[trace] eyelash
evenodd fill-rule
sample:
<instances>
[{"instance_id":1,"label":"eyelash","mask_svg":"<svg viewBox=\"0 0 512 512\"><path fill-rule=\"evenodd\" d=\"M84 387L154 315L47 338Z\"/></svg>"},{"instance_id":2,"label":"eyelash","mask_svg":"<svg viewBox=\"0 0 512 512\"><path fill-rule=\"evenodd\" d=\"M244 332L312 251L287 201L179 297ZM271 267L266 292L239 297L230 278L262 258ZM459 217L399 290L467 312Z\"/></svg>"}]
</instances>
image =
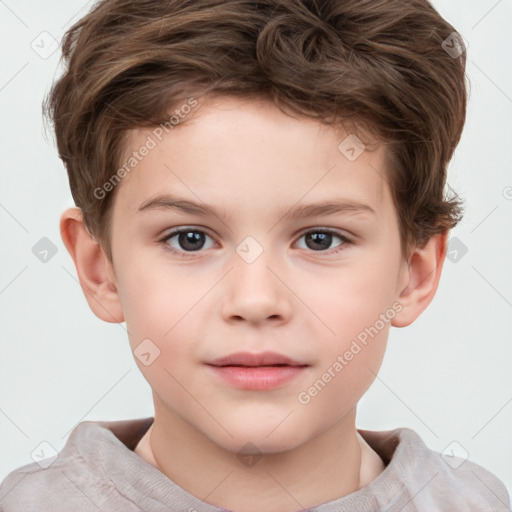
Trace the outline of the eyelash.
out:
<instances>
[{"instance_id":1,"label":"eyelash","mask_svg":"<svg viewBox=\"0 0 512 512\"><path fill-rule=\"evenodd\" d=\"M196 253L202 252L201 249L197 251L189 251L177 250L170 246L167 242L181 233L188 232L201 233L211 238L206 232L200 229L190 228L179 228L171 232L158 242L163 245L165 249L172 253L184 258L187 258ZM339 238L343 242L339 246L332 250L324 251L319 251L309 250L309 252L323 254L330 254L328 255L336 254L343 250L346 245L354 243L349 238L337 231L329 228L315 228L302 233L298 239L299 240L308 234L315 233L330 234Z\"/></svg>"}]
</instances>

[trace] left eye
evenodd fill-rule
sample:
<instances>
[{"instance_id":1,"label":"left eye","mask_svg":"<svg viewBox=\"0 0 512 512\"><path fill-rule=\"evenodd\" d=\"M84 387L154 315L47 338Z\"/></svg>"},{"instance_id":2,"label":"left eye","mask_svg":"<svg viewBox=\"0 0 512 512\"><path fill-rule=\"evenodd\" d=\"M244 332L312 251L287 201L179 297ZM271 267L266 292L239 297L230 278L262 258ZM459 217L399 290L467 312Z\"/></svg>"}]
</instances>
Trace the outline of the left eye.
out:
<instances>
[{"instance_id":1,"label":"left eye","mask_svg":"<svg viewBox=\"0 0 512 512\"><path fill-rule=\"evenodd\" d=\"M305 248L310 249L317 252L322 252L330 249L334 239L337 238L342 242L336 247L339 247L350 241L347 238L340 234L329 230L318 230L316 231L311 231L304 234L299 240L305 239Z\"/></svg>"}]
</instances>

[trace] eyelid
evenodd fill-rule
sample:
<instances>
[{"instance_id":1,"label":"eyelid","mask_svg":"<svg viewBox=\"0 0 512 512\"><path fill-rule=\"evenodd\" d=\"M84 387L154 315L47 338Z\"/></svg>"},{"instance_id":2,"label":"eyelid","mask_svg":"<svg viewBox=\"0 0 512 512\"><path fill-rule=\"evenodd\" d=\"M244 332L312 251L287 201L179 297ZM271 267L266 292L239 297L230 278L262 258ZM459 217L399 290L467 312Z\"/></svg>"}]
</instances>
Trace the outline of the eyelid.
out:
<instances>
[{"instance_id":1,"label":"eyelid","mask_svg":"<svg viewBox=\"0 0 512 512\"><path fill-rule=\"evenodd\" d=\"M201 226L187 225L183 225L185 226L181 226L173 228L169 228L165 230L166 234L161 236L159 239L160 241L164 241L169 239L176 235L181 233L190 231L195 232L199 232L203 233L213 239L216 238L209 232L208 228Z\"/></svg>"},{"instance_id":2,"label":"eyelid","mask_svg":"<svg viewBox=\"0 0 512 512\"><path fill-rule=\"evenodd\" d=\"M332 234L348 240L352 240L352 236L345 231L340 229L326 227L318 226L314 226L302 229L297 236L299 238L310 232L319 232Z\"/></svg>"}]
</instances>

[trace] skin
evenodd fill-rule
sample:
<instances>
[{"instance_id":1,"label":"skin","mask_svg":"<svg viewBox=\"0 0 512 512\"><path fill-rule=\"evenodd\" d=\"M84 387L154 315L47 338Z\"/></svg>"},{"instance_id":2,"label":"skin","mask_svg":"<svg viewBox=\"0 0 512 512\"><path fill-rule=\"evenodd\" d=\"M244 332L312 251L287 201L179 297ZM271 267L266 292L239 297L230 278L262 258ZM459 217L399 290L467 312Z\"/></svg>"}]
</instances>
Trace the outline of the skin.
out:
<instances>
[{"instance_id":1,"label":"skin","mask_svg":"<svg viewBox=\"0 0 512 512\"><path fill-rule=\"evenodd\" d=\"M423 248L414 248L408 261L401 252L397 212L391 198L384 165L385 145L372 146L351 163L337 148L349 134L311 119L285 115L269 101L210 97L183 123L167 134L117 187L112 215L112 263L84 227L80 210L71 207L61 215L61 233L92 311L105 322L126 322L132 351L148 337L161 353L148 367L134 358L153 390L156 420L135 451L188 492L209 503L240 512L285 512L310 507L353 493L376 478L385 467L379 457L356 432L356 404L374 380L383 359L390 325L401 327L411 324L434 298L441 272L447 234L434 236ZM235 389L209 372L204 362L239 351L275 351L310 366L279 389L260 391ZM306 405L297 400L350 346L355 337L394 305L400 309L352 360ZM338 199L363 203L374 211L344 211L299 219L282 215L293 207ZM137 211L142 204L160 194L169 194L215 208L215 215L204 216L165 208ZM203 233L204 247L194 250L174 238L161 242L173 229L184 226ZM235 250L250 235L264 251L249 264ZM236 455L248 441L256 446L262 457L250 468ZM307 245L307 234L322 232L322 227L338 231L326 245ZM127 142L127 154L143 145L151 129L133 130Z\"/></svg>"}]
</instances>

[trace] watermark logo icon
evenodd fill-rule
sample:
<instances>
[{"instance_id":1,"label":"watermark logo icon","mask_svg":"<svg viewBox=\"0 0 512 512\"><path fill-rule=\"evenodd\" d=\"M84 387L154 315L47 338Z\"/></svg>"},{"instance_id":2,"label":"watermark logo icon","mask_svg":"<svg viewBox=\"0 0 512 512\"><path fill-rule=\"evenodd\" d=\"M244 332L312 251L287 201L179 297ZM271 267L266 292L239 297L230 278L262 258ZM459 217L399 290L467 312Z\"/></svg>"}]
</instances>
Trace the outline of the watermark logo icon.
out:
<instances>
[{"instance_id":1,"label":"watermark logo icon","mask_svg":"<svg viewBox=\"0 0 512 512\"><path fill-rule=\"evenodd\" d=\"M456 469L462 465L468 458L469 454L465 448L461 444L456 441L452 441L442 452L441 455L442 459L453 469Z\"/></svg>"},{"instance_id":2,"label":"watermark logo icon","mask_svg":"<svg viewBox=\"0 0 512 512\"><path fill-rule=\"evenodd\" d=\"M31 47L34 52L41 58L45 60L47 59L58 49L59 45L58 41L47 31L42 31L31 43Z\"/></svg>"},{"instance_id":3,"label":"watermark logo icon","mask_svg":"<svg viewBox=\"0 0 512 512\"><path fill-rule=\"evenodd\" d=\"M152 364L160 355L160 350L158 346L150 339L146 337L134 350L134 355L144 366L148 366Z\"/></svg>"},{"instance_id":4,"label":"watermark logo icon","mask_svg":"<svg viewBox=\"0 0 512 512\"><path fill-rule=\"evenodd\" d=\"M251 442L247 442L237 453L237 457L243 465L249 468L253 468L262 457L261 451Z\"/></svg>"},{"instance_id":5,"label":"watermark logo icon","mask_svg":"<svg viewBox=\"0 0 512 512\"><path fill-rule=\"evenodd\" d=\"M246 263L250 264L254 262L263 252L263 248L252 236L248 236L237 246L236 251L237 253Z\"/></svg>"},{"instance_id":6,"label":"watermark logo icon","mask_svg":"<svg viewBox=\"0 0 512 512\"><path fill-rule=\"evenodd\" d=\"M364 151L365 147L364 143L354 134L351 134L347 137L339 144L338 149L348 160L352 162L356 160Z\"/></svg>"},{"instance_id":7,"label":"watermark logo icon","mask_svg":"<svg viewBox=\"0 0 512 512\"><path fill-rule=\"evenodd\" d=\"M452 32L441 44L442 48L448 53L448 55L454 59L460 56L465 53L468 46L467 42L460 34L456 32Z\"/></svg>"},{"instance_id":8,"label":"watermark logo icon","mask_svg":"<svg viewBox=\"0 0 512 512\"><path fill-rule=\"evenodd\" d=\"M46 237L42 237L32 248L32 252L42 263L46 263L52 259L58 251L57 246L50 240Z\"/></svg>"},{"instance_id":9,"label":"watermark logo icon","mask_svg":"<svg viewBox=\"0 0 512 512\"><path fill-rule=\"evenodd\" d=\"M468 251L468 247L457 237L453 237L448 241L447 252L446 257L453 263L457 263L465 256Z\"/></svg>"},{"instance_id":10,"label":"watermark logo icon","mask_svg":"<svg viewBox=\"0 0 512 512\"><path fill-rule=\"evenodd\" d=\"M56 449L49 443L46 441L42 441L31 453L31 457L41 468L45 469L49 467L58 457L58 453Z\"/></svg>"}]
</instances>

